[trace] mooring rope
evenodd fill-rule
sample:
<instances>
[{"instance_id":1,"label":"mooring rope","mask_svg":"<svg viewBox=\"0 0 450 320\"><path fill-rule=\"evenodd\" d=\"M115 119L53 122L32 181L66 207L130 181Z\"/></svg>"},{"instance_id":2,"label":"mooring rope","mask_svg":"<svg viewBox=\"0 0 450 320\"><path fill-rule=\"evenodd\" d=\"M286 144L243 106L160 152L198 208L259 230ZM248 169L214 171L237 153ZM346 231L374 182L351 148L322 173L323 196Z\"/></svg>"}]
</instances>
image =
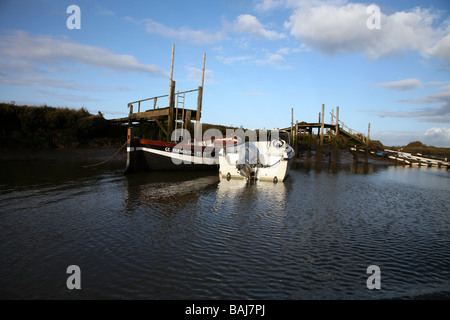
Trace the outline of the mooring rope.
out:
<instances>
[{"instance_id":1,"label":"mooring rope","mask_svg":"<svg viewBox=\"0 0 450 320\"><path fill-rule=\"evenodd\" d=\"M113 155L104 161L102 161L102 162L90 165L87 165L81 166L85 168L90 167L97 166L107 162L108 161L118 154L127 144L128 141L127 140L121 148L120 146L120 149Z\"/></svg>"}]
</instances>

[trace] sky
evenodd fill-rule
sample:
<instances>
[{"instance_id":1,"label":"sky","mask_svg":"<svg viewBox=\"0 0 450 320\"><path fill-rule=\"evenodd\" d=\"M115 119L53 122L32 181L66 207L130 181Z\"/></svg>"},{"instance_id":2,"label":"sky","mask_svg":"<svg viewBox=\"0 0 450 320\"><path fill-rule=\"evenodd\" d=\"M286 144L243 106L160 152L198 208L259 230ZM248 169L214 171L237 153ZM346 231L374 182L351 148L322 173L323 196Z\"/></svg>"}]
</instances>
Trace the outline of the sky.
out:
<instances>
[{"instance_id":1,"label":"sky","mask_svg":"<svg viewBox=\"0 0 450 320\"><path fill-rule=\"evenodd\" d=\"M326 123L339 105L339 119L354 130L367 134L370 122L370 138L381 141L385 146L398 146L419 140L428 145L450 147L450 0L420 1L381 1L373 2L334 0L330 1L310 0L206 0L139 1L97 0L0 0L0 102L33 105L46 105L55 107L84 108L94 114L100 112L108 119L127 117L129 102L168 94L172 48L175 44L173 77L178 92L196 89L201 85L201 73L204 53L206 58L203 98L202 122L250 129L290 127L292 108L295 121L317 122L324 103ZM196 94L186 94L186 108L196 109ZM164 99L160 99L157 107L166 107Z\"/></svg>"}]
</instances>

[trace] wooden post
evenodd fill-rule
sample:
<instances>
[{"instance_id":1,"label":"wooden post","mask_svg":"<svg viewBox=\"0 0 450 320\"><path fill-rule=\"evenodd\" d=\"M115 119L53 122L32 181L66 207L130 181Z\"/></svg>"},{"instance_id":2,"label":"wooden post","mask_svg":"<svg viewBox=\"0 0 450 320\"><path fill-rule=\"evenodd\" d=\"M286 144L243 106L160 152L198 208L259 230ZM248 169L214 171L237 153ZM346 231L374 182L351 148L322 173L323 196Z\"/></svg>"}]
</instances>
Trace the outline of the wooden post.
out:
<instances>
[{"instance_id":1,"label":"wooden post","mask_svg":"<svg viewBox=\"0 0 450 320\"><path fill-rule=\"evenodd\" d=\"M202 103L203 87L199 85L198 90L197 108L196 119L197 120L195 121L200 122L201 117Z\"/></svg>"},{"instance_id":2,"label":"wooden post","mask_svg":"<svg viewBox=\"0 0 450 320\"><path fill-rule=\"evenodd\" d=\"M204 53L203 58L202 71L202 75L201 86L203 89L204 85L204 81L205 69L205 65L206 53Z\"/></svg>"},{"instance_id":3,"label":"wooden post","mask_svg":"<svg viewBox=\"0 0 450 320\"><path fill-rule=\"evenodd\" d=\"M131 126L132 124L132 120L133 108L133 104L128 104L128 106L130 109L128 121L130 123L127 125Z\"/></svg>"},{"instance_id":4,"label":"wooden post","mask_svg":"<svg viewBox=\"0 0 450 320\"><path fill-rule=\"evenodd\" d=\"M136 170L136 147L134 141L134 129L133 127L129 127L127 131L127 158L126 163L125 174L135 172Z\"/></svg>"},{"instance_id":5,"label":"wooden post","mask_svg":"<svg viewBox=\"0 0 450 320\"><path fill-rule=\"evenodd\" d=\"M307 128L309 137L308 145L307 156L309 159L311 156L312 140L312 127L308 127L310 128Z\"/></svg>"},{"instance_id":6,"label":"wooden post","mask_svg":"<svg viewBox=\"0 0 450 320\"><path fill-rule=\"evenodd\" d=\"M358 162L359 150L359 146L357 145L355 145L355 150L353 154L354 156L353 162L354 166L355 173L357 170Z\"/></svg>"},{"instance_id":7,"label":"wooden post","mask_svg":"<svg viewBox=\"0 0 450 320\"><path fill-rule=\"evenodd\" d=\"M367 167L368 163L369 149L370 140L369 136L370 138L370 122L368 125L368 134L367 138L365 142L366 146L365 144L365 164Z\"/></svg>"},{"instance_id":8,"label":"wooden post","mask_svg":"<svg viewBox=\"0 0 450 320\"><path fill-rule=\"evenodd\" d=\"M204 84L205 66L205 63L206 55L204 52L203 58L202 73L201 86L198 87L198 91L197 108L196 121L199 122L200 122L201 117L202 105L203 90Z\"/></svg>"},{"instance_id":9,"label":"wooden post","mask_svg":"<svg viewBox=\"0 0 450 320\"><path fill-rule=\"evenodd\" d=\"M191 130L191 110L187 110L186 112L185 123L185 128L189 133ZM184 140L184 135L183 138Z\"/></svg>"},{"instance_id":10,"label":"wooden post","mask_svg":"<svg viewBox=\"0 0 450 320\"><path fill-rule=\"evenodd\" d=\"M292 139L294 138L293 133L294 135L293 130L293 108L291 108L291 127L290 138L291 142L290 140L289 143L292 147L293 143L294 140Z\"/></svg>"},{"instance_id":11,"label":"wooden post","mask_svg":"<svg viewBox=\"0 0 450 320\"><path fill-rule=\"evenodd\" d=\"M335 133L337 138L339 138L339 106L337 106L336 109L336 118Z\"/></svg>"},{"instance_id":12,"label":"wooden post","mask_svg":"<svg viewBox=\"0 0 450 320\"><path fill-rule=\"evenodd\" d=\"M166 141L170 141L172 130L173 132L174 124L174 110L175 90L175 81L171 80L169 91L169 99L168 97L169 103L169 111L167 129L168 127L167 132Z\"/></svg>"},{"instance_id":13,"label":"wooden post","mask_svg":"<svg viewBox=\"0 0 450 320\"><path fill-rule=\"evenodd\" d=\"M169 88L168 105L169 111L167 128L166 141L170 141L171 136L170 136L173 130L174 124L174 109L175 87L175 81L173 81L173 73L174 59L175 45L173 45L172 48L171 63L171 67Z\"/></svg>"},{"instance_id":14,"label":"wooden post","mask_svg":"<svg viewBox=\"0 0 450 320\"><path fill-rule=\"evenodd\" d=\"M175 46L173 43L172 48L171 63L170 81L174 80L173 79L173 74L174 58Z\"/></svg>"},{"instance_id":15,"label":"wooden post","mask_svg":"<svg viewBox=\"0 0 450 320\"><path fill-rule=\"evenodd\" d=\"M299 155L298 154L298 121L296 121L295 130L295 137L294 144L295 156Z\"/></svg>"},{"instance_id":16,"label":"wooden post","mask_svg":"<svg viewBox=\"0 0 450 320\"><path fill-rule=\"evenodd\" d=\"M324 111L325 107L323 103L322 105L322 111L321 115L322 114L321 120L320 124L321 122L321 127L320 131L321 129L320 138L320 144L322 147L323 143L324 127Z\"/></svg>"}]
</instances>

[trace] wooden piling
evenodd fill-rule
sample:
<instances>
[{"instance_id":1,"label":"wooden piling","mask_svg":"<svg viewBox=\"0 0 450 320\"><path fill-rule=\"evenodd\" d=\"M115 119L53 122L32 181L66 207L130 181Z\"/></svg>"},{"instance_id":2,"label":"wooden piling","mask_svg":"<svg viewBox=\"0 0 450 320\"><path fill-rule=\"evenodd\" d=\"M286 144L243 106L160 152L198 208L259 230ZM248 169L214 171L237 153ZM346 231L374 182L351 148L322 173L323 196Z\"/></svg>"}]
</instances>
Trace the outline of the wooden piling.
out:
<instances>
[{"instance_id":1,"label":"wooden piling","mask_svg":"<svg viewBox=\"0 0 450 320\"><path fill-rule=\"evenodd\" d=\"M132 173L132 172L136 171L136 146L134 142L134 129L133 127L129 127L127 131L127 153L126 168L124 173Z\"/></svg>"},{"instance_id":2,"label":"wooden piling","mask_svg":"<svg viewBox=\"0 0 450 320\"><path fill-rule=\"evenodd\" d=\"M295 136L294 145L295 155L298 156L298 121L296 121L295 130Z\"/></svg>"},{"instance_id":3,"label":"wooden piling","mask_svg":"<svg viewBox=\"0 0 450 320\"><path fill-rule=\"evenodd\" d=\"M174 110L175 88L175 81L173 81L173 73L174 61L175 45L172 45L171 66L170 78L169 87L169 92L168 101L169 113L168 117L167 130L166 141L170 141L171 136L170 136L174 128Z\"/></svg>"},{"instance_id":4,"label":"wooden piling","mask_svg":"<svg viewBox=\"0 0 450 320\"><path fill-rule=\"evenodd\" d=\"M324 127L324 112L325 106L326 105L322 104L322 111L321 115L322 115L320 120L321 120L320 122L321 126L320 131L321 129L320 136L320 144L322 147L323 143Z\"/></svg>"},{"instance_id":5,"label":"wooden piling","mask_svg":"<svg viewBox=\"0 0 450 320\"><path fill-rule=\"evenodd\" d=\"M335 132L336 138L339 138L339 106L337 106L336 109L336 119Z\"/></svg>"},{"instance_id":6,"label":"wooden piling","mask_svg":"<svg viewBox=\"0 0 450 320\"><path fill-rule=\"evenodd\" d=\"M202 75L201 86L198 87L198 91L197 108L196 121L200 123L202 106L203 91L204 83L205 67L205 63L206 55L205 52L203 56Z\"/></svg>"},{"instance_id":7,"label":"wooden piling","mask_svg":"<svg viewBox=\"0 0 450 320\"><path fill-rule=\"evenodd\" d=\"M289 143L292 147L293 143L294 134L293 131L293 120L294 122L293 118L294 120L293 113L293 108L291 108L291 124L290 139Z\"/></svg>"}]
</instances>

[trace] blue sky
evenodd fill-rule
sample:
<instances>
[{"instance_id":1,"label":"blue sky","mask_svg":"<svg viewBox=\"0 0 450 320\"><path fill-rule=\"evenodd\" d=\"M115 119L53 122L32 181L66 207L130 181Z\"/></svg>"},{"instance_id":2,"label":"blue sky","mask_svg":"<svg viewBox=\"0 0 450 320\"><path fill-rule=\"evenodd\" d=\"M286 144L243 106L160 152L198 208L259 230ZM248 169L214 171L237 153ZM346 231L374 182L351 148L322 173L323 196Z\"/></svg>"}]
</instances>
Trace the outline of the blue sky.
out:
<instances>
[{"instance_id":1,"label":"blue sky","mask_svg":"<svg viewBox=\"0 0 450 320\"><path fill-rule=\"evenodd\" d=\"M21 104L77 108L85 107L92 113L102 112L107 119L127 116L127 102L168 94L172 44L175 45L174 79L178 91L195 89L200 85L203 54L206 53L206 73L203 102L202 122L258 129L290 126L292 107L295 121L317 122L321 105L325 103L325 120L329 122L331 110L339 106L341 120L352 129L365 133L371 123L371 138L380 140L384 145L399 145L418 140L430 145L450 147L450 5L449 1L380 1L376 2L279 0L174 1L108 1L2 0L0 4L0 101ZM80 7L80 29L68 29L67 21L73 14L65 12L71 4ZM196 96L187 96L186 106L195 110Z\"/></svg>"}]
</instances>

